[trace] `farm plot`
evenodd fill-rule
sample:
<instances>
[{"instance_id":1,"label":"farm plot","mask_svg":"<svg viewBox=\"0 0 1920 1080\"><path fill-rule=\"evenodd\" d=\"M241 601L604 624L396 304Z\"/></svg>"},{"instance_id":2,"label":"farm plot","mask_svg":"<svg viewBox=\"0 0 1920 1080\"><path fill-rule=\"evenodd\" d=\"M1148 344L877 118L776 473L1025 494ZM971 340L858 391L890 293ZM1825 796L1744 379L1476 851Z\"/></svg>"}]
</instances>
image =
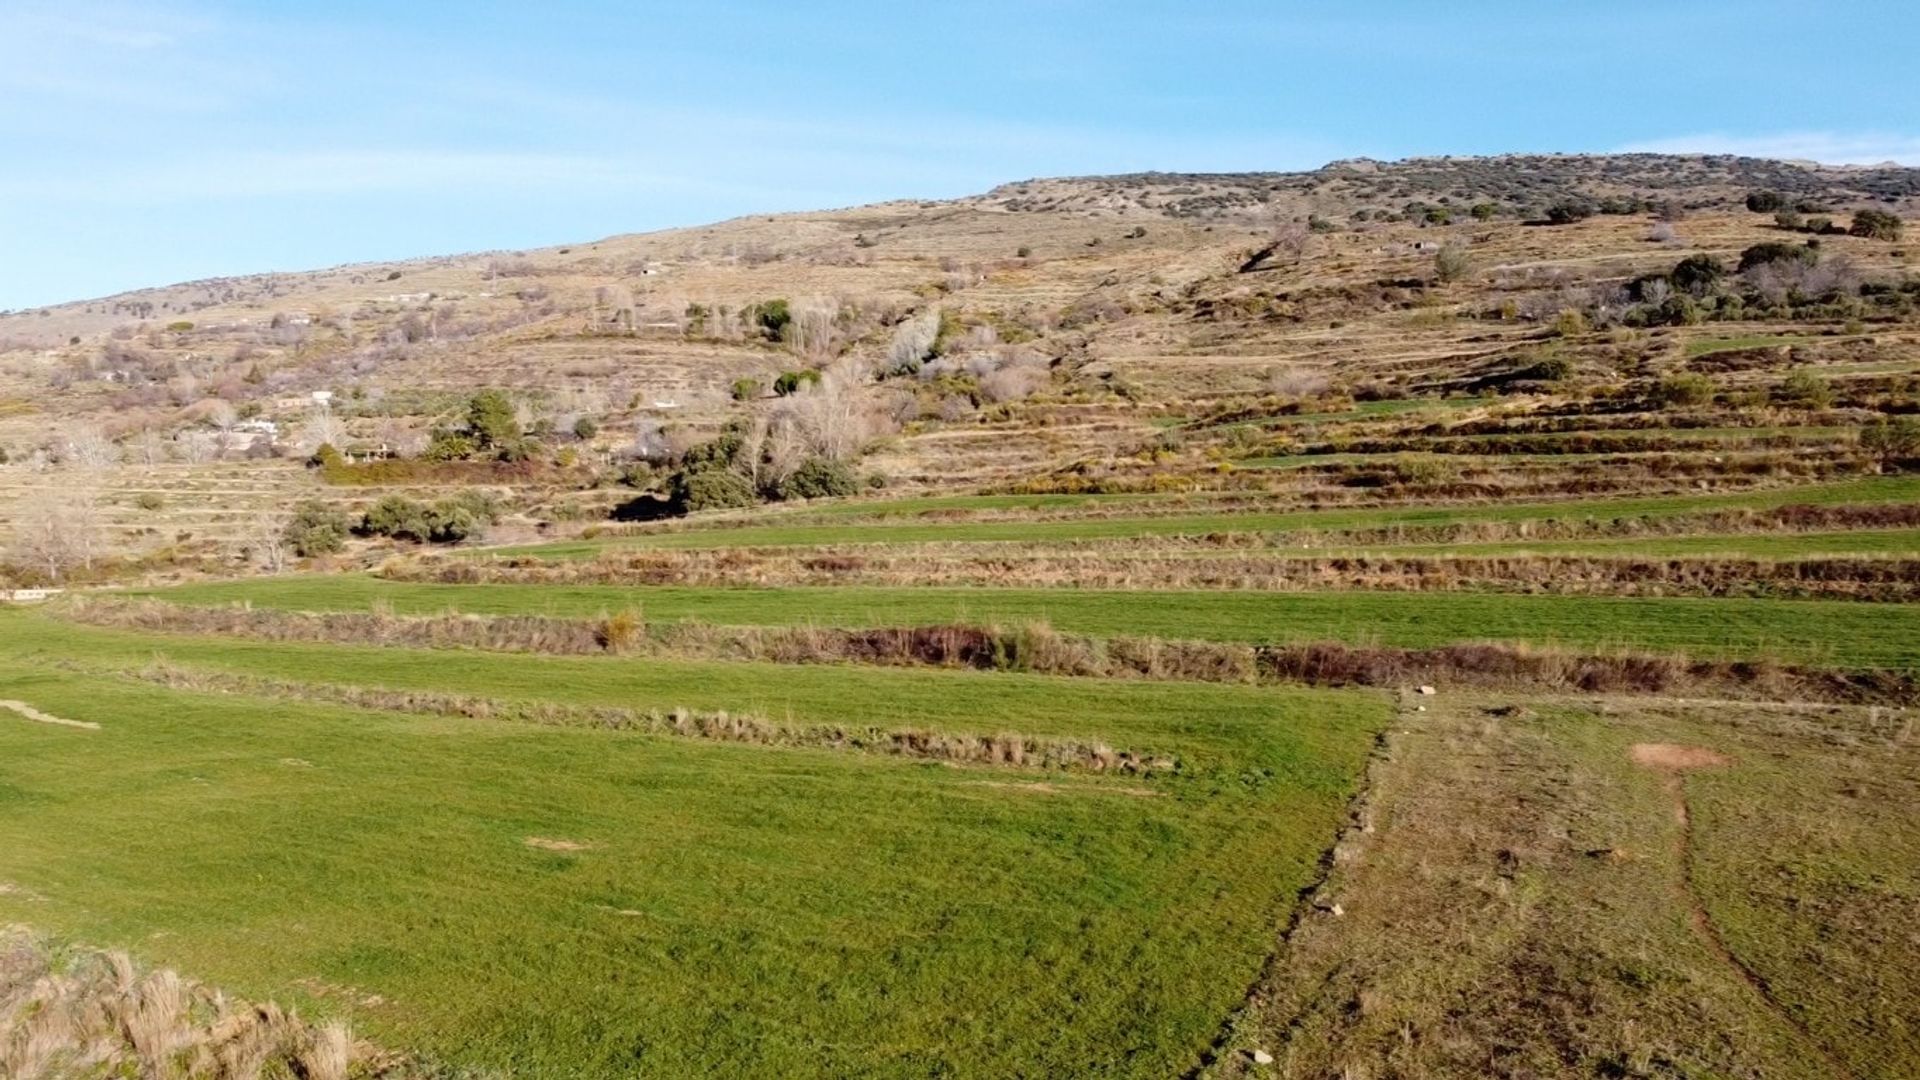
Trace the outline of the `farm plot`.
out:
<instances>
[{"instance_id":1,"label":"farm plot","mask_svg":"<svg viewBox=\"0 0 1920 1080\"><path fill-rule=\"evenodd\" d=\"M235 992L351 1019L361 1032L449 1064L538 1077L654 1074L1163 1076L1192 1069L1259 971L1297 892L1312 880L1389 708L1380 695L971 673L658 663L279 645L79 628L20 612L0 614L0 694L99 730L0 719L0 915L80 940L127 948ZM1181 767L1155 776L979 764L325 704L300 689L458 693L510 704L724 708L798 723L910 725L933 734L1022 733L1153 749ZM218 683L237 676L280 680L271 694Z\"/></svg>"}]
</instances>

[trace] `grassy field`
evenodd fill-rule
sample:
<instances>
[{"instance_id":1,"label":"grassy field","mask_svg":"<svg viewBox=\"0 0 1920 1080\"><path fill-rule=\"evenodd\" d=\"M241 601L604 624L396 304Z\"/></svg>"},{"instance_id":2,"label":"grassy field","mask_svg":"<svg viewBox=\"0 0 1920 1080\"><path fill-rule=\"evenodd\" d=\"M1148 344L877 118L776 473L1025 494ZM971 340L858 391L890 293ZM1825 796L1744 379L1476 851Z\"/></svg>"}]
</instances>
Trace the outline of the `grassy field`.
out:
<instances>
[{"instance_id":1,"label":"grassy field","mask_svg":"<svg viewBox=\"0 0 1920 1080\"><path fill-rule=\"evenodd\" d=\"M1772 657L1848 667L1914 667L1920 664L1920 610L1904 605L1827 601L1562 596L1464 593L1310 593L821 587L779 588L714 588L511 585L445 585L391 582L364 576L305 576L181 587L154 594L184 602L250 602L261 606L316 610L364 610L378 600L399 613L545 614L584 617L634 608L650 620L700 619L719 624L768 625L882 626L1044 621L1059 630L1102 637L1131 634L1180 639L1264 642L1332 640L1424 648L1463 640L1502 640L1593 649L1635 647L1728 657Z\"/></svg>"},{"instance_id":2,"label":"grassy field","mask_svg":"<svg viewBox=\"0 0 1920 1080\"><path fill-rule=\"evenodd\" d=\"M940 521L759 524L688 528L626 536L488 549L490 555L535 554L551 557L586 557L615 546L645 546L666 548L788 546L937 542L1043 542L1141 536L1202 535L1215 532L1259 532L1369 528L1391 525L1444 525L1475 521L1504 522L1537 520L1665 516L1714 510L1759 509L1798 504L1826 505L1920 500L1920 476L1893 476L1752 492L1477 505L1236 512L1024 521ZM940 509L962 510L972 504L956 499Z\"/></svg>"},{"instance_id":3,"label":"grassy field","mask_svg":"<svg viewBox=\"0 0 1920 1080\"><path fill-rule=\"evenodd\" d=\"M1263 964L1270 927L1313 874L1387 708L1379 696L1229 687L1084 684L1018 676L649 664L258 645L60 629L33 615L0 614L0 694L100 730L41 725L0 710L0 916L140 953L246 994L351 1017L361 1030L449 1062L525 1076L708 1075L1168 1075L1190 1067ZM187 667L531 698L703 705L970 730L1068 731L1167 746L1217 765L1192 777L1145 781L920 764L847 752L782 749L607 731L538 728L166 690L113 676L159 655Z\"/></svg>"}]
</instances>

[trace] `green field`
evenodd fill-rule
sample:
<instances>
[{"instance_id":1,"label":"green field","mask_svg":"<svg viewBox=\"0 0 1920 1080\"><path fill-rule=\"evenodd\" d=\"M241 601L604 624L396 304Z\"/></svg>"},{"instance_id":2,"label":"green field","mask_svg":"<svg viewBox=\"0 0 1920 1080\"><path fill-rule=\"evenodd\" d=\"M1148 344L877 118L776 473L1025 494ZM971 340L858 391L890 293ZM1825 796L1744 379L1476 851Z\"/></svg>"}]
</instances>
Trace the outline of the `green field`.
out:
<instances>
[{"instance_id":1,"label":"green field","mask_svg":"<svg viewBox=\"0 0 1920 1080\"><path fill-rule=\"evenodd\" d=\"M1277 925L1333 835L1387 704L1380 695L1180 684L1115 683L980 673L655 663L260 644L65 627L34 614L0 613L0 695L101 730L45 726L0 709L0 916L188 970L231 991L351 1018L360 1031L446 1061L525 1076L736 1075L1028 1075L1165 1076L1189 1069L1260 970ZM710 706L829 721L907 723L932 729L1077 734L1166 748L1201 767L1155 781L923 763L872 755L410 715L162 689L113 674L159 657L184 668L568 702Z\"/></svg>"},{"instance_id":2,"label":"green field","mask_svg":"<svg viewBox=\"0 0 1920 1080\"><path fill-rule=\"evenodd\" d=\"M633 608L654 621L697 619L731 625L883 626L1046 621L1059 631L1105 637L1120 635L1262 643L1327 639L1421 648L1465 640L1502 640L1593 649L1635 647L1731 657L1765 656L1848 667L1920 667L1920 610L1907 605L1828 601L1612 597L1461 593L1174 591L1153 592L1059 589L822 587L730 588L422 584L343 576L304 576L182 587L155 594L186 603L249 602L269 608L364 611L378 599L399 613L535 614L584 617Z\"/></svg>"},{"instance_id":3,"label":"green field","mask_svg":"<svg viewBox=\"0 0 1920 1080\"><path fill-rule=\"evenodd\" d=\"M1920 499L1920 476L1893 476L1752 492L1507 504L1237 512L1070 518L1029 521L865 521L698 526L597 539L486 549L484 555L537 554L552 557L587 557L612 547L695 548L945 542L1052 542L1123 537L1197 535L1219 532L1260 532L1370 528L1396 525L1429 526L1476 522L1667 516L1717 510L1764 509L1787 505L1898 502ZM959 510L972 504L955 498L944 509Z\"/></svg>"}]
</instances>

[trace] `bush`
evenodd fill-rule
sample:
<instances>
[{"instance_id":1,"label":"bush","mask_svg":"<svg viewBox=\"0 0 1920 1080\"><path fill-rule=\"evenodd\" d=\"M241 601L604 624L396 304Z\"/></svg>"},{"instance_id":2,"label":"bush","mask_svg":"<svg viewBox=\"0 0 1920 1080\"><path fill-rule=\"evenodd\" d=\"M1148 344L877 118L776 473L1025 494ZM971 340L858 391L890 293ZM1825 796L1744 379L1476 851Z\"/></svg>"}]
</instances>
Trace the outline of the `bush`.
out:
<instances>
[{"instance_id":1,"label":"bush","mask_svg":"<svg viewBox=\"0 0 1920 1080\"><path fill-rule=\"evenodd\" d=\"M795 471L780 483L778 493L781 499L810 499L853 495L859 491L859 483L852 470L843 463L819 457L812 457L803 462Z\"/></svg>"},{"instance_id":2,"label":"bush","mask_svg":"<svg viewBox=\"0 0 1920 1080\"><path fill-rule=\"evenodd\" d=\"M789 302L784 299L774 299L756 306L754 310L754 320L769 340L780 341L792 319Z\"/></svg>"},{"instance_id":3,"label":"bush","mask_svg":"<svg viewBox=\"0 0 1920 1080\"><path fill-rule=\"evenodd\" d=\"M1849 233L1854 236L1889 241L1899 241L1902 235L1903 223L1901 218L1892 213L1875 209L1864 209L1855 213Z\"/></svg>"},{"instance_id":4,"label":"bush","mask_svg":"<svg viewBox=\"0 0 1920 1080\"><path fill-rule=\"evenodd\" d=\"M1774 217L1776 226L1783 229L1797 231L1804 227L1804 220L1798 211L1791 209L1782 209L1775 213Z\"/></svg>"},{"instance_id":5,"label":"bush","mask_svg":"<svg viewBox=\"0 0 1920 1080\"><path fill-rule=\"evenodd\" d=\"M1597 209L1596 205L1590 200L1582 198L1569 198L1555 203L1546 210L1548 222L1557 225L1563 225L1581 221L1593 216Z\"/></svg>"},{"instance_id":6,"label":"bush","mask_svg":"<svg viewBox=\"0 0 1920 1080\"><path fill-rule=\"evenodd\" d=\"M784 373L775 380L774 387L775 393L780 396L788 396L796 392L804 385L818 383L821 378L820 372L812 369Z\"/></svg>"},{"instance_id":7,"label":"bush","mask_svg":"<svg viewBox=\"0 0 1920 1080\"><path fill-rule=\"evenodd\" d=\"M1578 336L1589 332L1590 324L1585 315L1577 309L1569 308L1563 310L1556 316L1553 326L1554 333L1562 338Z\"/></svg>"},{"instance_id":8,"label":"bush","mask_svg":"<svg viewBox=\"0 0 1920 1080\"><path fill-rule=\"evenodd\" d=\"M423 504L400 495L388 495L380 500L363 515L358 531L364 535L380 536L426 542L431 533L431 525L428 508Z\"/></svg>"},{"instance_id":9,"label":"bush","mask_svg":"<svg viewBox=\"0 0 1920 1080\"><path fill-rule=\"evenodd\" d=\"M314 468L331 469L345 464L345 459L341 452L330 443L321 443L307 459L307 465Z\"/></svg>"},{"instance_id":10,"label":"bush","mask_svg":"<svg viewBox=\"0 0 1920 1080\"><path fill-rule=\"evenodd\" d=\"M1550 381L1562 381L1574 372L1574 365L1567 357L1556 355L1550 355L1539 360L1518 373L1518 378L1527 380Z\"/></svg>"},{"instance_id":11,"label":"bush","mask_svg":"<svg viewBox=\"0 0 1920 1080\"><path fill-rule=\"evenodd\" d=\"M1655 401L1666 407L1684 407L1704 405L1712 401L1715 391L1715 384L1707 376L1695 373L1679 373L1661 379L1654 388L1652 396Z\"/></svg>"},{"instance_id":12,"label":"bush","mask_svg":"<svg viewBox=\"0 0 1920 1080\"><path fill-rule=\"evenodd\" d=\"M1883 469L1920 454L1920 419L1910 416L1903 416L1892 420L1882 419L1862 428L1858 440L1863 451L1877 460Z\"/></svg>"},{"instance_id":13,"label":"bush","mask_svg":"<svg viewBox=\"0 0 1920 1080\"><path fill-rule=\"evenodd\" d=\"M136 497L135 502L136 507L144 511L152 512L162 510L165 506L165 499L161 494L154 492L144 492Z\"/></svg>"},{"instance_id":14,"label":"bush","mask_svg":"<svg viewBox=\"0 0 1920 1080\"><path fill-rule=\"evenodd\" d=\"M1434 263L1436 279L1442 283L1449 283L1459 280L1467 274L1471 266L1471 260L1466 248L1457 244L1446 244L1435 254Z\"/></svg>"},{"instance_id":15,"label":"bush","mask_svg":"<svg viewBox=\"0 0 1920 1080\"><path fill-rule=\"evenodd\" d=\"M1492 220L1498 214L1498 208L1495 204L1483 202L1472 206L1470 213L1475 220L1484 222Z\"/></svg>"},{"instance_id":16,"label":"bush","mask_svg":"<svg viewBox=\"0 0 1920 1080\"><path fill-rule=\"evenodd\" d=\"M1750 211L1757 213L1772 213L1789 206L1786 197L1778 192L1766 191L1752 192L1746 197L1745 204Z\"/></svg>"},{"instance_id":17,"label":"bush","mask_svg":"<svg viewBox=\"0 0 1920 1080\"><path fill-rule=\"evenodd\" d=\"M1758 266L1779 262L1799 262L1810 266L1818 261L1818 250L1810 246L1790 244L1776 241L1769 241L1749 247L1743 251L1737 269L1743 272Z\"/></svg>"},{"instance_id":18,"label":"bush","mask_svg":"<svg viewBox=\"0 0 1920 1080\"><path fill-rule=\"evenodd\" d=\"M758 398L762 391L762 385L758 379L748 377L735 380L731 385L730 393L733 400L738 401L748 401Z\"/></svg>"},{"instance_id":19,"label":"bush","mask_svg":"<svg viewBox=\"0 0 1920 1080\"><path fill-rule=\"evenodd\" d=\"M310 557L337 552L343 548L350 529L348 518L337 509L316 501L309 501L299 507L283 529L282 536L287 545L300 557Z\"/></svg>"},{"instance_id":20,"label":"bush","mask_svg":"<svg viewBox=\"0 0 1920 1080\"><path fill-rule=\"evenodd\" d=\"M492 500L483 493L470 491L440 500L429 506L399 495L387 495L365 513L358 530L362 535L387 537L423 543L455 543L482 538L487 526L497 519L497 510Z\"/></svg>"},{"instance_id":21,"label":"bush","mask_svg":"<svg viewBox=\"0 0 1920 1080\"><path fill-rule=\"evenodd\" d=\"M679 470L672 479L670 500L676 512L683 514L709 510L750 507L759 502L751 482L731 468L707 467Z\"/></svg>"},{"instance_id":22,"label":"bush","mask_svg":"<svg viewBox=\"0 0 1920 1080\"><path fill-rule=\"evenodd\" d=\"M1824 409L1831 405L1834 393L1826 381L1808 370L1800 369L1789 374L1779 388L1779 399L1784 403L1812 409Z\"/></svg>"},{"instance_id":23,"label":"bush","mask_svg":"<svg viewBox=\"0 0 1920 1080\"><path fill-rule=\"evenodd\" d=\"M590 440L599 433L599 425L593 418L584 416L575 421L573 428L573 433L575 437L583 441Z\"/></svg>"},{"instance_id":24,"label":"bush","mask_svg":"<svg viewBox=\"0 0 1920 1080\"><path fill-rule=\"evenodd\" d=\"M1677 263L1668 276L1673 288L1702 296L1720 282L1726 275L1726 267L1717 259L1710 255L1700 254L1691 256Z\"/></svg>"},{"instance_id":25,"label":"bush","mask_svg":"<svg viewBox=\"0 0 1920 1080\"><path fill-rule=\"evenodd\" d=\"M428 445L421 456L428 461L440 462L459 461L471 458L478 452L478 447L473 439L462 433L445 429L436 429L431 435Z\"/></svg>"}]
</instances>

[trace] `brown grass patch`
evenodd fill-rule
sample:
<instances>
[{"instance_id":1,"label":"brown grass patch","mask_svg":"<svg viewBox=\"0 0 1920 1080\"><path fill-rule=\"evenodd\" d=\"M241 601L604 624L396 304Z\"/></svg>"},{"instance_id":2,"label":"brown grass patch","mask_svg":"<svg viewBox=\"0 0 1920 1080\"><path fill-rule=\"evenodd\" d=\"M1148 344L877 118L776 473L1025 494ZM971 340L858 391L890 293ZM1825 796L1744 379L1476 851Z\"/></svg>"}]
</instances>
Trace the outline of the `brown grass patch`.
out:
<instances>
[{"instance_id":1,"label":"brown grass patch","mask_svg":"<svg viewBox=\"0 0 1920 1080\"><path fill-rule=\"evenodd\" d=\"M1684 771L1732 765L1732 759L1706 747L1666 743L1636 743L1629 748L1629 755L1636 764L1661 771Z\"/></svg>"},{"instance_id":2,"label":"brown grass patch","mask_svg":"<svg viewBox=\"0 0 1920 1080\"><path fill-rule=\"evenodd\" d=\"M585 842L554 838L530 836L523 839L523 844L530 848L554 852L575 853L591 849L595 845Z\"/></svg>"}]
</instances>

